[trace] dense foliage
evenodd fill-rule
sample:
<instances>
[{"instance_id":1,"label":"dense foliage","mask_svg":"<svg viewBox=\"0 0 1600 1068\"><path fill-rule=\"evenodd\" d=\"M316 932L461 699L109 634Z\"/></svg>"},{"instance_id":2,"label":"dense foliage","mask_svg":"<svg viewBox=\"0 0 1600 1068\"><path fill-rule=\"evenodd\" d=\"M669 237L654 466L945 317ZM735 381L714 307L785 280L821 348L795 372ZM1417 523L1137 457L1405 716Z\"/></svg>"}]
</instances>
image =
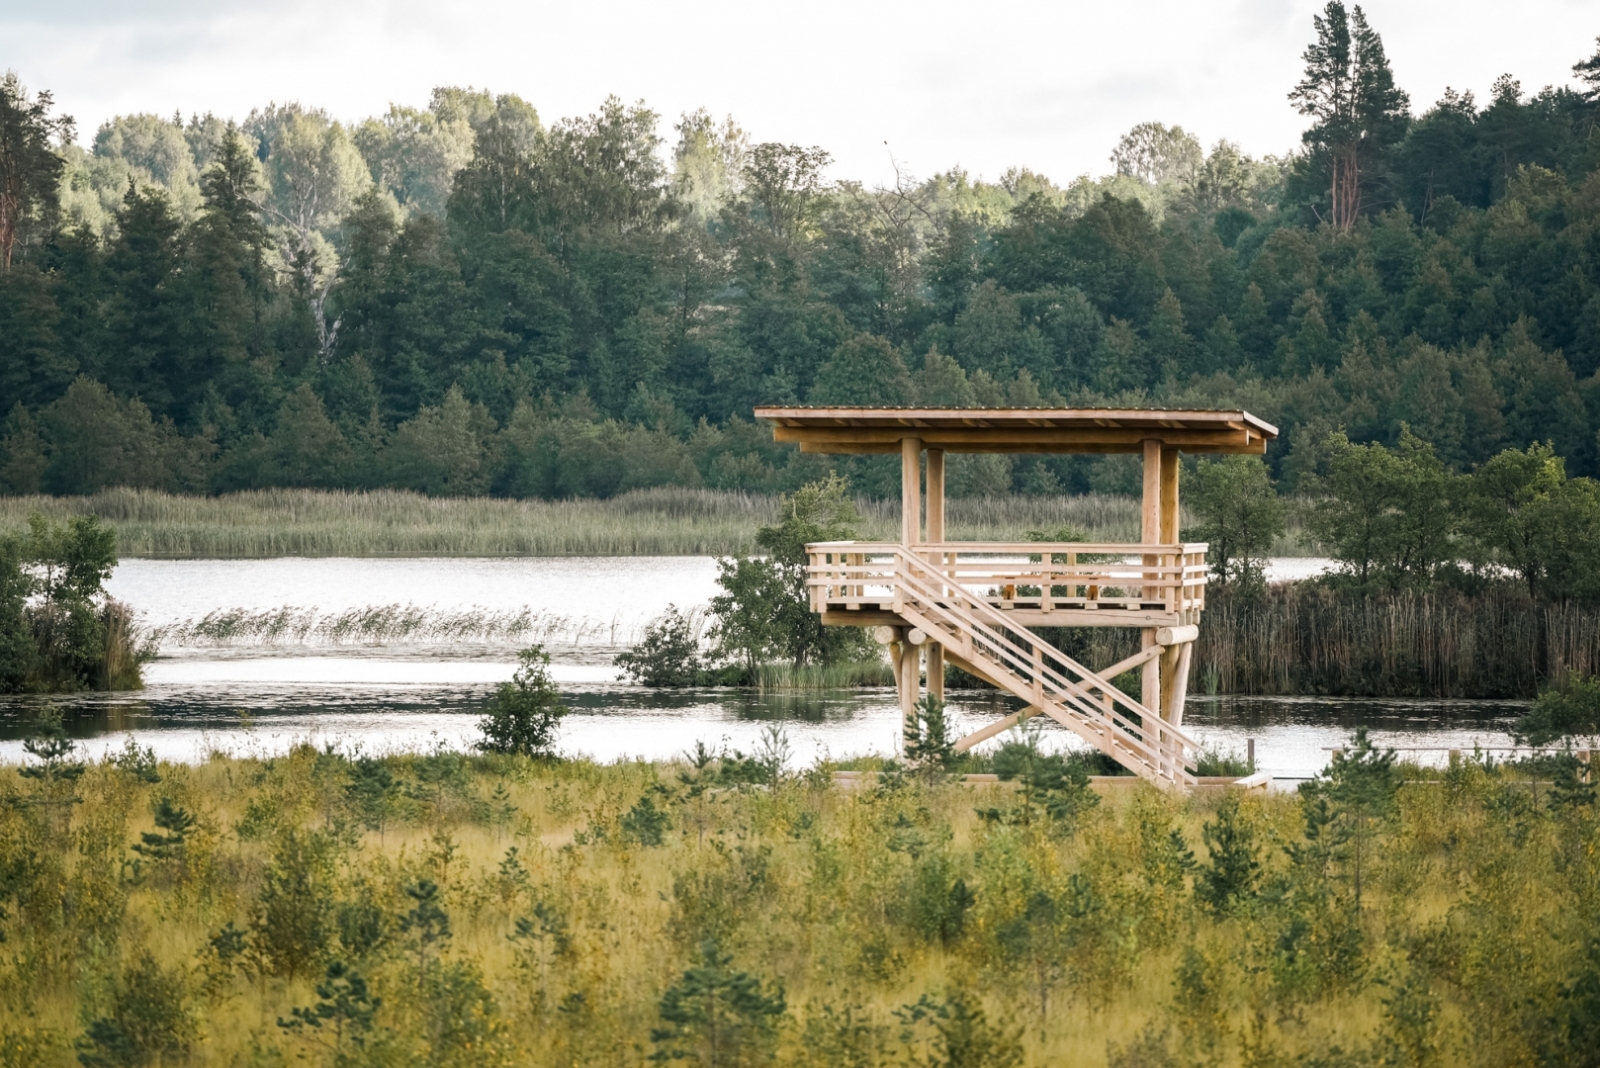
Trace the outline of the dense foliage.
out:
<instances>
[{"instance_id":1,"label":"dense foliage","mask_svg":"<svg viewBox=\"0 0 1600 1068\"><path fill-rule=\"evenodd\" d=\"M1576 64L1577 86L1527 92L1508 74L1485 103L1452 91L1417 115L1394 82L1377 30L1336 0L1320 15L1292 101L1309 119L1303 149L1282 159L1252 160L1224 141L1207 151L1181 129L1142 123L1115 148L1115 176L1060 186L1022 169L989 183L956 170L878 190L825 178L825 150L762 142L701 112L683 116L669 145L649 108L609 99L593 114L547 125L519 98L442 87L423 110L402 106L350 127L300 104L258 108L240 124L121 115L79 148L47 99L9 78L0 89L0 171L16 178L0 195L0 393L9 408L0 443L0 489L78 494L116 483L203 492L255 486L398 486L434 493L597 497L664 483L790 491L827 469L774 446L748 416L758 402L1232 404L1263 413L1286 429L1270 458L1275 478L1295 490L1332 430L1394 446L1404 422L1455 471L1548 440L1578 474L1600 473L1600 217L1598 56ZM1085 458L963 457L951 466L952 493L1131 487L1129 466ZM869 495L891 493L895 474L883 458L850 458L842 469Z\"/></svg>"},{"instance_id":2,"label":"dense foliage","mask_svg":"<svg viewBox=\"0 0 1600 1068\"><path fill-rule=\"evenodd\" d=\"M1071 764L1012 741L991 765L1013 784L975 787L896 772L846 788L828 774L700 751L678 766L586 764L444 753L354 759L307 746L270 759L213 758L194 767L157 762L134 745L102 763L85 762L57 732L23 766L0 769L0 1063L32 1066L169 1064L466 1065L640 1064L850 1066L1173 1065L1586 1064L1600 1020L1598 816L1592 785L1466 762L1445 772L1400 767L1361 739L1302 795L1166 796L1135 782L1096 798Z\"/></svg>"},{"instance_id":3,"label":"dense foliage","mask_svg":"<svg viewBox=\"0 0 1600 1068\"><path fill-rule=\"evenodd\" d=\"M552 756L560 721L570 711L562 701L549 671L550 657L541 645L535 645L519 652L519 665L510 681L499 684L487 705L485 715L478 725L482 736L476 747L483 752L532 757Z\"/></svg>"},{"instance_id":4,"label":"dense foliage","mask_svg":"<svg viewBox=\"0 0 1600 1068\"><path fill-rule=\"evenodd\" d=\"M143 652L137 648L130 609L106 595L104 584L116 565L116 534L93 516L80 516L56 525L35 514L25 535L0 534L0 692L138 689Z\"/></svg>"}]
</instances>

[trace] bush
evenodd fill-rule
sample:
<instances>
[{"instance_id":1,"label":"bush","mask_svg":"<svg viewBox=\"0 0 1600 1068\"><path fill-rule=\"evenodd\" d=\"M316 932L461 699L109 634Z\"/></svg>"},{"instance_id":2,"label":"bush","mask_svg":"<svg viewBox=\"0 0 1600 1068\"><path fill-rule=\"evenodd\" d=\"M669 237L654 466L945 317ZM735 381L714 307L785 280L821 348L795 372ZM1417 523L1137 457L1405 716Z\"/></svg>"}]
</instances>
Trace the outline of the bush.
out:
<instances>
[{"instance_id":1,"label":"bush","mask_svg":"<svg viewBox=\"0 0 1600 1068\"><path fill-rule=\"evenodd\" d=\"M732 969L732 956L722 951L714 939L701 944L696 961L664 994L657 1009L663 1026L653 1029L650 1036L657 1049L650 1059L662 1062L687 1061L711 1068L759 1063L775 1044L777 1023L788 1010L781 987L768 992L757 977Z\"/></svg>"},{"instance_id":2,"label":"bush","mask_svg":"<svg viewBox=\"0 0 1600 1068\"><path fill-rule=\"evenodd\" d=\"M116 565L116 533L93 516L75 516L63 524L51 524L35 513L24 536L0 536L0 692L135 689L141 685L139 665L148 653L137 648L130 610L106 595L102 586Z\"/></svg>"},{"instance_id":3,"label":"bush","mask_svg":"<svg viewBox=\"0 0 1600 1068\"><path fill-rule=\"evenodd\" d=\"M649 687L678 688L701 684L706 674L700 655L699 646L690 623L673 605L669 605L664 613L647 627L642 640L632 649L618 655L613 662L634 682Z\"/></svg>"},{"instance_id":4,"label":"bush","mask_svg":"<svg viewBox=\"0 0 1600 1068\"><path fill-rule=\"evenodd\" d=\"M536 645L519 653L520 665L510 682L500 684L488 707L488 715L478 724L483 737L476 745L480 751L511 755L547 757L551 755L559 722L569 710L561 700L548 670L550 659L542 647Z\"/></svg>"},{"instance_id":5,"label":"bush","mask_svg":"<svg viewBox=\"0 0 1600 1068\"><path fill-rule=\"evenodd\" d=\"M1566 690L1551 690L1541 694L1531 709L1513 728L1514 735L1524 744L1540 746L1565 738L1600 736L1600 678L1575 674L1569 678Z\"/></svg>"},{"instance_id":6,"label":"bush","mask_svg":"<svg viewBox=\"0 0 1600 1068\"><path fill-rule=\"evenodd\" d=\"M196 1037L195 1022L189 1010L184 980L180 971L164 971L147 951L114 982L106 1012L93 1018L76 1044L84 1068L126 1068L149 1064L186 1053Z\"/></svg>"}]
</instances>

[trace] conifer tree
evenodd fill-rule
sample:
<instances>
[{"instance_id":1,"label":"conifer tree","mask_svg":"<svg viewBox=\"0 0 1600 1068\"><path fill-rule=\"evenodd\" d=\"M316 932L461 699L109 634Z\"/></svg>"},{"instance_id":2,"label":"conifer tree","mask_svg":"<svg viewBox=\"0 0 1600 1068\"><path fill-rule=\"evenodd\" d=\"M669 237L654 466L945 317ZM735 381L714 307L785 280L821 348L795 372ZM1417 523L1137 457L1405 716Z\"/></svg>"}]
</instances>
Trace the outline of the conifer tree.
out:
<instances>
[{"instance_id":1,"label":"conifer tree","mask_svg":"<svg viewBox=\"0 0 1600 1068\"><path fill-rule=\"evenodd\" d=\"M1366 204L1364 189L1374 158L1402 137L1408 116L1409 96L1396 86L1379 34L1370 27L1359 4L1347 12L1342 0L1330 0L1322 14L1313 17L1318 39L1304 51L1305 76L1288 97L1302 114L1312 117L1314 125L1303 134L1304 141L1325 156L1331 171L1329 223L1339 230L1350 231Z\"/></svg>"}]
</instances>

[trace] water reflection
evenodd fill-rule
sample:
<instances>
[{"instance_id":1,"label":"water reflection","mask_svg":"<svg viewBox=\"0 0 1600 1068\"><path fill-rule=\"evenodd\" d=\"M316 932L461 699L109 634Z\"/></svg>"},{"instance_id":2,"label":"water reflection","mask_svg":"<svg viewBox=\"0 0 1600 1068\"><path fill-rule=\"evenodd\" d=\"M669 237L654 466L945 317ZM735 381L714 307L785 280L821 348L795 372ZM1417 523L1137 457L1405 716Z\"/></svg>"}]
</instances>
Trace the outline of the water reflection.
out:
<instances>
[{"instance_id":1,"label":"water reflection","mask_svg":"<svg viewBox=\"0 0 1600 1068\"><path fill-rule=\"evenodd\" d=\"M65 712L69 731L95 756L121 747L130 736L167 759L196 761L212 750L266 755L305 740L368 752L470 747L491 684L159 684L140 694L78 695L53 701ZM827 755L892 754L898 741L898 710L892 689L770 695L719 689L654 691L613 683L563 684L572 713L562 726L561 751L603 760L674 758L698 742L753 750L767 724L783 723L799 764ZM1329 750L1346 742L1355 726L1367 726L1381 745L1429 748L1413 757L1428 763L1443 763L1450 749L1508 745L1508 726L1526 707L1516 702L1205 697L1192 699L1187 724L1206 747L1241 754L1254 738L1259 768L1287 778L1310 776L1327 763ZM31 697L0 701L0 760L21 760L21 742L46 699ZM1016 703L988 692L952 692L950 706L961 724L974 727L1009 713ZM1080 744L1069 732L1046 723L1046 743L1070 748Z\"/></svg>"}]
</instances>

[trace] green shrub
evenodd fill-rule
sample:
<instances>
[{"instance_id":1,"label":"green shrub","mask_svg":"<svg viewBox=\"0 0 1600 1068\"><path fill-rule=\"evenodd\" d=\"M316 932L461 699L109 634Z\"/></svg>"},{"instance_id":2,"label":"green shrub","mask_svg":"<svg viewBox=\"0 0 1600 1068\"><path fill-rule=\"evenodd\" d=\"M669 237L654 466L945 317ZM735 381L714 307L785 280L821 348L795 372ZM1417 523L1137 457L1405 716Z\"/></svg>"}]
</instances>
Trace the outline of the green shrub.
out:
<instances>
[{"instance_id":1,"label":"green shrub","mask_svg":"<svg viewBox=\"0 0 1600 1068\"><path fill-rule=\"evenodd\" d=\"M1222 914L1251 900L1258 889L1261 867L1253 824L1243 816L1237 792L1230 789L1218 805L1215 820L1204 825L1201 835L1210 852L1208 861L1201 865L1196 873L1195 890L1197 898L1216 913Z\"/></svg>"},{"instance_id":2,"label":"green shrub","mask_svg":"<svg viewBox=\"0 0 1600 1068\"><path fill-rule=\"evenodd\" d=\"M788 1010L782 988L768 991L758 977L732 969L732 955L723 952L717 942L709 939L700 945L695 961L663 995L657 1010L663 1026L653 1029L650 1038L657 1048L650 1059L659 1062L688 1062L706 1068L725 1068L760 1063L767 1058L776 1038L776 1025Z\"/></svg>"},{"instance_id":3,"label":"green shrub","mask_svg":"<svg viewBox=\"0 0 1600 1068\"><path fill-rule=\"evenodd\" d=\"M644 636L634 648L616 656L614 664L636 683L649 687L678 688L704 684L706 672L691 623L678 610L675 605L669 605L664 613L647 627Z\"/></svg>"},{"instance_id":4,"label":"green shrub","mask_svg":"<svg viewBox=\"0 0 1600 1068\"><path fill-rule=\"evenodd\" d=\"M130 610L105 594L103 585L116 565L116 533L93 516L75 516L60 524L51 524L35 512L25 535L0 535L0 692L139 689L141 664L150 652L139 648Z\"/></svg>"},{"instance_id":5,"label":"green shrub","mask_svg":"<svg viewBox=\"0 0 1600 1068\"><path fill-rule=\"evenodd\" d=\"M1542 746L1561 739L1582 738L1593 739L1600 735L1600 677L1572 674L1564 689L1552 689L1540 694L1531 709L1517 722L1513 729L1519 741L1524 744Z\"/></svg>"},{"instance_id":6,"label":"green shrub","mask_svg":"<svg viewBox=\"0 0 1600 1068\"><path fill-rule=\"evenodd\" d=\"M625 839L646 847L658 846L663 843L665 833L671 824L671 817L656 807L651 796L646 793L621 819L620 826Z\"/></svg>"},{"instance_id":7,"label":"green shrub","mask_svg":"<svg viewBox=\"0 0 1600 1068\"><path fill-rule=\"evenodd\" d=\"M476 745L481 751L512 755L549 757L552 753L559 722L568 712L549 674L550 658L541 646L536 645L519 653L520 665L510 682L500 684L490 702L486 716L478 724L483 737Z\"/></svg>"},{"instance_id":8,"label":"green shrub","mask_svg":"<svg viewBox=\"0 0 1600 1068\"><path fill-rule=\"evenodd\" d=\"M189 1006L185 981L181 972L163 970L148 952L144 952L113 981L105 1011L92 1017L76 1044L79 1062L87 1068L133 1068L186 1054L197 1037L197 1027Z\"/></svg>"}]
</instances>

